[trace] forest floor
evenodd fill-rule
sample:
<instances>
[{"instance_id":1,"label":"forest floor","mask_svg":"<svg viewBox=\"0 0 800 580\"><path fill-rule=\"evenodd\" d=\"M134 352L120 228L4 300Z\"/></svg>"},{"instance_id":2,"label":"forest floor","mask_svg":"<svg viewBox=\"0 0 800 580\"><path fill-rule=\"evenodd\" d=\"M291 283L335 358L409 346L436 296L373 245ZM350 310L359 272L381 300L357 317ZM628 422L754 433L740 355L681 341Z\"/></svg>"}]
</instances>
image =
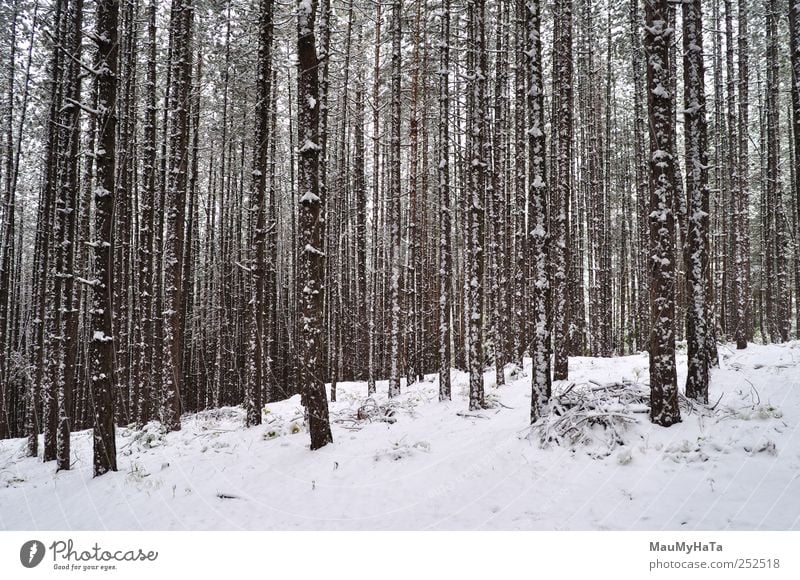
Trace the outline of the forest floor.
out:
<instances>
[{"instance_id":1,"label":"forest floor","mask_svg":"<svg viewBox=\"0 0 800 580\"><path fill-rule=\"evenodd\" d=\"M507 369L508 385L494 388L494 373L487 372L487 401L495 407L467 414L468 375L453 371L453 401L440 404L436 376L413 385L389 404L386 381L379 382L377 396L367 401L365 383L340 383L337 402L331 405L335 443L315 452L309 451L299 396L269 405L265 425L244 429L241 408L227 408L184 416L182 431L165 435L156 422L140 430L118 428L119 472L92 479L91 431L73 433L73 470L55 473L55 464L24 457L24 439L0 441L0 529L90 530L327 529L458 530L481 529L534 530L646 530L800 529L800 341L777 346L750 345L742 352L720 345L721 368L713 369L708 408L682 408L683 422L666 429L651 424L639 404L618 404L605 410L625 420L610 429L578 421L582 443L541 445L541 436L529 436L530 380L528 359L523 374ZM624 381L628 389L646 389L648 360L645 353L617 358L570 358L570 383L555 385L555 392L604 392L604 385ZM678 352L679 385L685 383L686 355Z\"/></svg>"}]
</instances>

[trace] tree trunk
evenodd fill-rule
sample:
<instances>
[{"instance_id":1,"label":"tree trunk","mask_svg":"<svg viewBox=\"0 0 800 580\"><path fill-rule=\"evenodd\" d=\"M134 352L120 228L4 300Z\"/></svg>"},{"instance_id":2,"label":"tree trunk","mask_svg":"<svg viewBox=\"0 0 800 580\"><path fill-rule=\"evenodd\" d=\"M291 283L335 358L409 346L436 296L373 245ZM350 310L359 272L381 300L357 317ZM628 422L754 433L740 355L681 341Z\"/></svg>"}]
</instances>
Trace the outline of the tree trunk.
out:
<instances>
[{"instance_id":1,"label":"tree trunk","mask_svg":"<svg viewBox=\"0 0 800 580\"><path fill-rule=\"evenodd\" d=\"M541 4L539 0L532 0L527 3L525 49L530 82L528 96L531 127L529 131L529 181L531 203L530 226L531 235L530 246L530 258L533 262L533 300L534 332L531 348L532 370L531 423L535 422L544 413L551 394L550 353L548 347L550 320L548 309L550 301L550 287L547 266L549 237L548 224L547 190L545 168L546 147L544 129L544 97L542 73Z\"/></svg>"},{"instance_id":2,"label":"tree trunk","mask_svg":"<svg viewBox=\"0 0 800 580\"><path fill-rule=\"evenodd\" d=\"M675 360L675 230L674 199L676 194L673 145L674 119L671 112L672 104L669 56L674 30L668 26L668 0L646 0L644 43L647 66L647 90L650 138L650 252L649 267L651 299L650 375L651 397L650 421L663 426L669 426L680 421Z\"/></svg>"},{"instance_id":3,"label":"tree trunk","mask_svg":"<svg viewBox=\"0 0 800 580\"><path fill-rule=\"evenodd\" d=\"M401 263L401 198L400 184L401 174L401 23L402 3L398 0L392 2L392 48L390 124L389 187L389 214L388 218L390 230L390 260L391 276L389 285L390 329L390 372L388 390L389 397L399 396L400 392L401 353L400 348L400 331L402 324L402 309L400 293Z\"/></svg>"},{"instance_id":4,"label":"tree trunk","mask_svg":"<svg viewBox=\"0 0 800 580\"><path fill-rule=\"evenodd\" d=\"M327 400L323 376L322 312L324 300L324 274L325 270L323 206L324 199L320 197L319 180L319 91L318 64L315 42L315 32L316 0L300 0L298 4L298 91L297 95L299 156L298 163L298 183L300 195L300 261L299 283L303 284L301 291L301 367L304 402L307 409L312 450L318 449L333 441L329 421Z\"/></svg>"},{"instance_id":5,"label":"tree trunk","mask_svg":"<svg viewBox=\"0 0 800 580\"><path fill-rule=\"evenodd\" d=\"M117 68L118 49L117 32L119 4L113 0L99 0L96 4L95 38L98 60L96 82L96 90L98 95L97 120L98 134L94 153L96 166L95 209L95 238L92 243L95 255L95 265L92 302L91 387L91 398L93 402L94 430L93 434L94 450L94 476L117 470L114 424L113 366L112 306L111 302L113 271L112 254L111 249L115 183Z\"/></svg>"},{"instance_id":6,"label":"tree trunk","mask_svg":"<svg viewBox=\"0 0 800 580\"><path fill-rule=\"evenodd\" d=\"M550 249L552 295L552 339L554 352L553 373L554 380L566 380L568 376L569 324L570 295L568 282L569 254L569 228L568 217L570 213L573 115L572 32L572 0L557 0L558 32L554 56L554 81L557 88L558 116L555 125L556 154L554 178L555 182L552 198L552 243Z\"/></svg>"},{"instance_id":7,"label":"tree trunk","mask_svg":"<svg viewBox=\"0 0 800 580\"><path fill-rule=\"evenodd\" d=\"M439 118L437 148L438 165L437 170L438 181L439 251L439 395L439 401L451 400L451 382L450 378L451 358L451 320L453 291L452 286L453 275L451 241L451 216L452 206L450 190L450 153L449 138L450 92L449 88L450 70L450 52L449 48L450 34L450 0L443 0L442 11L440 15L439 92Z\"/></svg>"},{"instance_id":8,"label":"tree trunk","mask_svg":"<svg viewBox=\"0 0 800 580\"><path fill-rule=\"evenodd\" d=\"M688 208L687 249L686 253L688 309L687 318L687 339L688 367L685 394L704 403L708 403L708 339L709 311L707 301L707 288L709 207L707 170L708 166L705 83L703 55L702 14L700 0L683 3L684 114L686 169Z\"/></svg>"}]
</instances>

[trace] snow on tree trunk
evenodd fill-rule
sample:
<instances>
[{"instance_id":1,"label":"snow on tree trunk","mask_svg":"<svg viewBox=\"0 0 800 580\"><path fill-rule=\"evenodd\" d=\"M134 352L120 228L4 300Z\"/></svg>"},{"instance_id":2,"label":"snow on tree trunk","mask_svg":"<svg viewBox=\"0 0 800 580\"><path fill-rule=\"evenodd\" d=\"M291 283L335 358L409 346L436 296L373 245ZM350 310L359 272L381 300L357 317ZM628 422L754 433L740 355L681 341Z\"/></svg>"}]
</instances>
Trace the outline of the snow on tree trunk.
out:
<instances>
[{"instance_id":1,"label":"snow on tree trunk","mask_svg":"<svg viewBox=\"0 0 800 580\"><path fill-rule=\"evenodd\" d=\"M708 164L706 114L705 81L703 58L702 14L700 0L683 2L684 125L688 206L688 223L686 244L687 292L689 299L687 318L687 335L688 369L686 384L686 396L708 403L708 382L709 366L707 341L709 337L708 328L709 322L707 296L709 197L707 173Z\"/></svg>"},{"instance_id":2,"label":"snow on tree trunk","mask_svg":"<svg viewBox=\"0 0 800 580\"><path fill-rule=\"evenodd\" d=\"M484 406L483 348L484 254L484 193L487 183L487 145L486 136L488 115L486 110L487 62L485 40L485 6L483 0L469 0L467 4L468 31L467 100L466 158L468 177L466 199L469 204L468 265L469 307L469 410L477 410Z\"/></svg>"},{"instance_id":3,"label":"snow on tree trunk","mask_svg":"<svg viewBox=\"0 0 800 580\"><path fill-rule=\"evenodd\" d=\"M164 401L162 422L170 430L180 430L182 406L182 372L184 321L180 315L183 299L183 262L185 223L185 212L188 172L189 120L189 98L191 83L191 39L194 10L190 0L174 0L171 24L174 43L171 66L172 72L171 92L169 102L171 122L169 145L170 170L168 176L165 213L166 219L166 246L164 262L164 297L163 310L164 326L163 359Z\"/></svg>"},{"instance_id":4,"label":"snow on tree trunk","mask_svg":"<svg viewBox=\"0 0 800 580\"><path fill-rule=\"evenodd\" d=\"M373 146L372 165L372 267L373 272L377 269L378 251L378 235L380 179L380 151L379 142L380 120L380 112L378 104L380 93L380 71L382 4L378 2L376 8L374 42L374 60L372 98L373 102L372 135ZM372 276L373 280L372 287L369 293L368 320L368 394L372 395L376 392L377 352L376 320L377 314L378 288L378 277L375 271Z\"/></svg>"},{"instance_id":5,"label":"snow on tree trunk","mask_svg":"<svg viewBox=\"0 0 800 580\"><path fill-rule=\"evenodd\" d=\"M650 202L649 206L650 246L649 266L651 299L650 369L651 407L650 415L653 422L663 426L669 426L680 421L675 361L675 222L674 207L675 187L674 152L672 148L674 121L671 112L672 103L669 58L669 48L675 33L668 23L668 0L647 0L644 27L644 44L647 66L647 90L650 143Z\"/></svg>"},{"instance_id":6,"label":"snow on tree trunk","mask_svg":"<svg viewBox=\"0 0 800 580\"><path fill-rule=\"evenodd\" d=\"M440 21L438 88L439 102L439 117L437 151L437 156L439 235L439 267L438 271L439 297L439 400L451 400L450 370L451 366L451 318L453 290L452 285L453 274L452 269L451 228L450 168L449 123L450 100L449 81L450 54L449 50L450 32L450 0L443 0Z\"/></svg>"},{"instance_id":7,"label":"snow on tree trunk","mask_svg":"<svg viewBox=\"0 0 800 580\"><path fill-rule=\"evenodd\" d=\"M96 19L94 39L97 45L96 89L98 94L97 115L98 132L94 154L96 163L95 208L95 238L92 242L95 256L91 317L91 345L90 354L91 376L91 399L93 406L94 476L117 470L114 424L113 365L112 305L111 301L113 268L111 251L115 182L117 70L117 56L118 52L117 33L119 4L112 0L99 0L96 4Z\"/></svg>"},{"instance_id":8,"label":"snow on tree trunk","mask_svg":"<svg viewBox=\"0 0 800 580\"><path fill-rule=\"evenodd\" d=\"M791 56L792 72L792 132L794 136L794 191L796 202L797 212L794 222L800 224L800 199L796 199L800 196L800 0L790 0L789 13L789 44ZM796 330L797 336L800 336L800 299L800 292L795 296L798 321ZM800 261L800 247L795 239L795 259Z\"/></svg>"},{"instance_id":9,"label":"snow on tree trunk","mask_svg":"<svg viewBox=\"0 0 800 580\"><path fill-rule=\"evenodd\" d=\"M571 194L571 180L573 117L572 17L572 0L556 0L558 34L554 48L554 80L558 93L557 99L558 105L554 127L556 146L554 180L551 214L552 218L551 244L549 249L551 266L552 347L554 351L553 378L557 380L566 380L568 376L569 322L570 293L568 284L569 250L569 209Z\"/></svg>"},{"instance_id":10,"label":"snow on tree trunk","mask_svg":"<svg viewBox=\"0 0 800 580\"><path fill-rule=\"evenodd\" d=\"M648 178L648 166L645 154L645 124L642 100L644 93L645 66L642 52L641 35L641 25L639 9L640 0L630 0L630 20L632 55L632 70L634 86L634 144L637 232L636 264L637 268L637 325L636 344L638 349L646 348L651 324L650 315L651 310L648 281L649 259Z\"/></svg>"},{"instance_id":11,"label":"snow on tree trunk","mask_svg":"<svg viewBox=\"0 0 800 580\"><path fill-rule=\"evenodd\" d=\"M532 295L534 326L531 348L532 370L531 422L535 422L543 413L551 395L550 353L548 348L550 323L548 308L551 296L547 265L549 236L548 223L547 190L545 170L544 97L542 73L541 0L528 0L526 7L526 62L529 75L528 101L531 126L529 132L529 182L531 203L529 220L530 240L530 259L533 263Z\"/></svg>"},{"instance_id":12,"label":"snow on tree trunk","mask_svg":"<svg viewBox=\"0 0 800 580\"><path fill-rule=\"evenodd\" d=\"M793 177L794 177L795 233L800 229L800 179L800 1L789 0L789 42L791 69L792 121L793 144L792 148L794 156ZM800 337L800 295L800 249L797 238L795 236L795 258L796 268L795 272L796 300L796 337Z\"/></svg>"},{"instance_id":13,"label":"snow on tree trunk","mask_svg":"<svg viewBox=\"0 0 800 580\"><path fill-rule=\"evenodd\" d=\"M389 201L388 218L390 230L390 271L389 292L390 324L390 370L388 390L389 397L400 395L400 374L401 370L400 335L402 312L400 292L401 264L401 193L400 189L401 169L401 22L402 2L395 0L392 4L392 33L390 122L389 173Z\"/></svg>"},{"instance_id":14,"label":"snow on tree trunk","mask_svg":"<svg viewBox=\"0 0 800 580\"><path fill-rule=\"evenodd\" d=\"M770 306L769 331L773 342L787 341L789 337L791 302L788 283L788 236L779 167L781 154L781 144L779 134L780 112L779 91L778 25L778 0L765 0L766 24L766 162L766 205L764 209L767 222L767 241L771 267L768 273L768 290L766 298Z\"/></svg>"},{"instance_id":15,"label":"snow on tree trunk","mask_svg":"<svg viewBox=\"0 0 800 580\"><path fill-rule=\"evenodd\" d=\"M491 145L493 164L490 181L492 190L487 189L487 204L489 208L489 244L491 259L490 266L490 302L493 306L492 315L491 337L494 353L496 386L505 385L505 374L504 370L507 359L506 346L506 337L510 330L507 317L506 234L506 174L507 132L506 115L508 99L506 94L508 69L508 37L507 32L509 7L506 3L500 7L496 19L495 47L494 120Z\"/></svg>"},{"instance_id":16,"label":"snow on tree trunk","mask_svg":"<svg viewBox=\"0 0 800 580\"><path fill-rule=\"evenodd\" d=\"M739 83L738 150L739 186L736 210L737 217L734 254L736 267L735 274L735 337L738 349L746 348L751 327L749 307L750 297L749 281L750 277L749 208L748 170L749 166L749 114L748 27L747 0L739 0L738 57L739 73L738 77Z\"/></svg>"},{"instance_id":17,"label":"snow on tree trunk","mask_svg":"<svg viewBox=\"0 0 800 580\"><path fill-rule=\"evenodd\" d=\"M153 365L154 322L153 297L156 287L154 277L154 231L158 223L155 207L156 183L156 7L155 0L151 0L148 9L147 67L146 71L144 127L142 148L144 155L142 182L140 188L140 208L141 214L138 245L137 268L140 275L140 296L138 316L142 345L139 364L141 371L140 399L137 403L136 423L143 424L149 420L152 410L151 384L155 380L161 380L152 373Z\"/></svg>"},{"instance_id":18,"label":"snow on tree trunk","mask_svg":"<svg viewBox=\"0 0 800 580\"><path fill-rule=\"evenodd\" d=\"M524 353L527 347L524 330L526 322L529 317L526 287L526 276L528 240L526 229L526 219L528 199L526 187L526 168L524 163L516 162L514 166L514 204L513 215L514 225L513 286L512 301L514 336L513 357L516 364L522 366ZM525 0L515 0L515 36L516 48L515 52L514 109L514 154L517 159L524 159L526 155L526 112L525 108L527 71L525 65L525 53L528 49L525 31L527 9Z\"/></svg>"},{"instance_id":19,"label":"snow on tree trunk","mask_svg":"<svg viewBox=\"0 0 800 580\"><path fill-rule=\"evenodd\" d=\"M247 425L261 424L262 392L266 378L264 368L267 308L265 286L267 273L266 260L266 198L268 163L271 79L272 80L271 66L273 1L261 0L259 23L259 47L257 67L253 165L251 175L252 187L250 203L250 215L251 230L250 250L253 256L250 271L252 279L249 325L249 354L245 401Z\"/></svg>"},{"instance_id":20,"label":"snow on tree trunk","mask_svg":"<svg viewBox=\"0 0 800 580\"><path fill-rule=\"evenodd\" d=\"M57 313L59 320L57 327L60 337L60 354L52 358L60 363L54 369L54 380L58 390L57 465L58 470L70 470L71 409L75 385L75 372L79 341L77 305L74 301L75 265L75 254L77 243L77 204L80 125L79 104L81 97L78 63L70 62L67 66L65 93L68 99L68 106L62 107L61 124L64 132L62 176L60 182L60 191L56 204L56 218L61 239L57 249L56 281L60 289L61 312ZM81 57L83 0L77 0L69 10L68 41L71 52L76 59Z\"/></svg>"},{"instance_id":21,"label":"snow on tree trunk","mask_svg":"<svg viewBox=\"0 0 800 580\"><path fill-rule=\"evenodd\" d=\"M13 129L17 38L17 26L19 14L19 0L15 0L13 4L10 31L10 49L8 59L8 82L7 101L5 111L5 158L1 157L3 176L3 218L0 224L0 440L11 436L13 422L13 413L11 407L12 388L8 381L9 357L8 346L9 326L9 294L11 282L11 268L14 252L14 229L16 216L14 200L14 133Z\"/></svg>"},{"instance_id":22,"label":"snow on tree trunk","mask_svg":"<svg viewBox=\"0 0 800 580\"><path fill-rule=\"evenodd\" d=\"M323 376L322 314L324 298L325 255L323 246L324 220L323 206L324 200L319 194L319 109L316 105L319 100L318 64L315 41L316 0L298 0L297 24L298 28L298 88L297 95L298 117L298 178L300 213L299 225L300 259L299 269L300 299L300 361L304 403L307 409L312 450L320 448L333 441L329 422L328 407Z\"/></svg>"}]
</instances>

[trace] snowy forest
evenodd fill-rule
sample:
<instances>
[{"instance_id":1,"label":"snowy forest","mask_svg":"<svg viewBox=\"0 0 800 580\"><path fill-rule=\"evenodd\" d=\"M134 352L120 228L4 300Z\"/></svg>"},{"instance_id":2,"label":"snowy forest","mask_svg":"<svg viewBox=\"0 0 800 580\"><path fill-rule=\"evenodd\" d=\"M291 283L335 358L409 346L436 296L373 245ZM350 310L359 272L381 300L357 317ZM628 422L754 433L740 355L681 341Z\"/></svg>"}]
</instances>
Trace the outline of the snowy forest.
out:
<instances>
[{"instance_id":1,"label":"snowy forest","mask_svg":"<svg viewBox=\"0 0 800 580\"><path fill-rule=\"evenodd\" d=\"M600 431L622 446L626 426L687 428L687 416L713 418L726 406L727 387L737 371L760 393L750 408L782 417L765 399L785 401L792 365L800 327L800 2L794 0L383 0L1 0L0 22L0 439L10 439L6 465L42 459L50 474L90 465L93 477L123 469L117 459L147 432L165 439L203 417L234 417L237 430L266 426L263 439L296 434L305 450L344 449L366 424L395 429L409 411L408 393L420 388L462 426L498 421L541 442L577 443ZM293 400L292 421L276 427L276 410ZM503 391L521 383L513 420ZM634 359L610 383L604 366ZM402 457L427 450L424 443L402 446ZM76 445L91 445L90 459L76 452Z\"/></svg>"}]
</instances>

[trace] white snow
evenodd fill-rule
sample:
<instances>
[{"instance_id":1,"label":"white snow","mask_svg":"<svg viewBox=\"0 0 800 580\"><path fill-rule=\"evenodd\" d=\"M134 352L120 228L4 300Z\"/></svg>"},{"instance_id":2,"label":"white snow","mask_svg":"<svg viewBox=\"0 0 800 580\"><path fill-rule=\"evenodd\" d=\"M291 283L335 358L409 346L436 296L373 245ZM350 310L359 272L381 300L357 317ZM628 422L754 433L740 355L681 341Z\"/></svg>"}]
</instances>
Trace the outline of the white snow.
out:
<instances>
[{"instance_id":1,"label":"white snow","mask_svg":"<svg viewBox=\"0 0 800 580\"><path fill-rule=\"evenodd\" d=\"M309 190L307 190L300 199L299 202L302 204L312 203L316 203L320 201L320 198L316 194Z\"/></svg>"},{"instance_id":2,"label":"white snow","mask_svg":"<svg viewBox=\"0 0 800 580\"><path fill-rule=\"evenodd\" d=\"M388 403L386 381L379 382L375 401L367 401L365 383L339 383L338 402L331 404L335 444L311 453L299 397L267 405L264 425L245 429L242 409L227 408L184 416L181 432L164 434L157 422L140 429L118 428L119 472L92 479L91 431L73 433L73 471L55 473L55 464L24 457L24 439L0 441L0 529L152 529L175 530L230 529L618 529L682 530L765 529L800 529L800 385L800 341L778 346L749 345L745 352L721 345L722 368L713 370L710 397L713 413L682 412L683 422L668 429L652 425L640 405L614 409L636 419L622 432L623 444L608 448L607 433L596 427L591 442L573 448L554 446L541 448L535 438L527 438L530 407L530 361L522 374L507 368L508 385L495 389L492 371L486 371L487 398L495 407L467 414L468 374L453 371L453 401L439 404L436 376L407 388L403 382L401 396ZM623 380L642 386L648 381L648 357L645 353L612 359L570 358L570 376L577 386ZM686 354L678 349L679 385L685 381ZM568 387L557 382L556 393Z\"/></svg>"}]
</instances>

